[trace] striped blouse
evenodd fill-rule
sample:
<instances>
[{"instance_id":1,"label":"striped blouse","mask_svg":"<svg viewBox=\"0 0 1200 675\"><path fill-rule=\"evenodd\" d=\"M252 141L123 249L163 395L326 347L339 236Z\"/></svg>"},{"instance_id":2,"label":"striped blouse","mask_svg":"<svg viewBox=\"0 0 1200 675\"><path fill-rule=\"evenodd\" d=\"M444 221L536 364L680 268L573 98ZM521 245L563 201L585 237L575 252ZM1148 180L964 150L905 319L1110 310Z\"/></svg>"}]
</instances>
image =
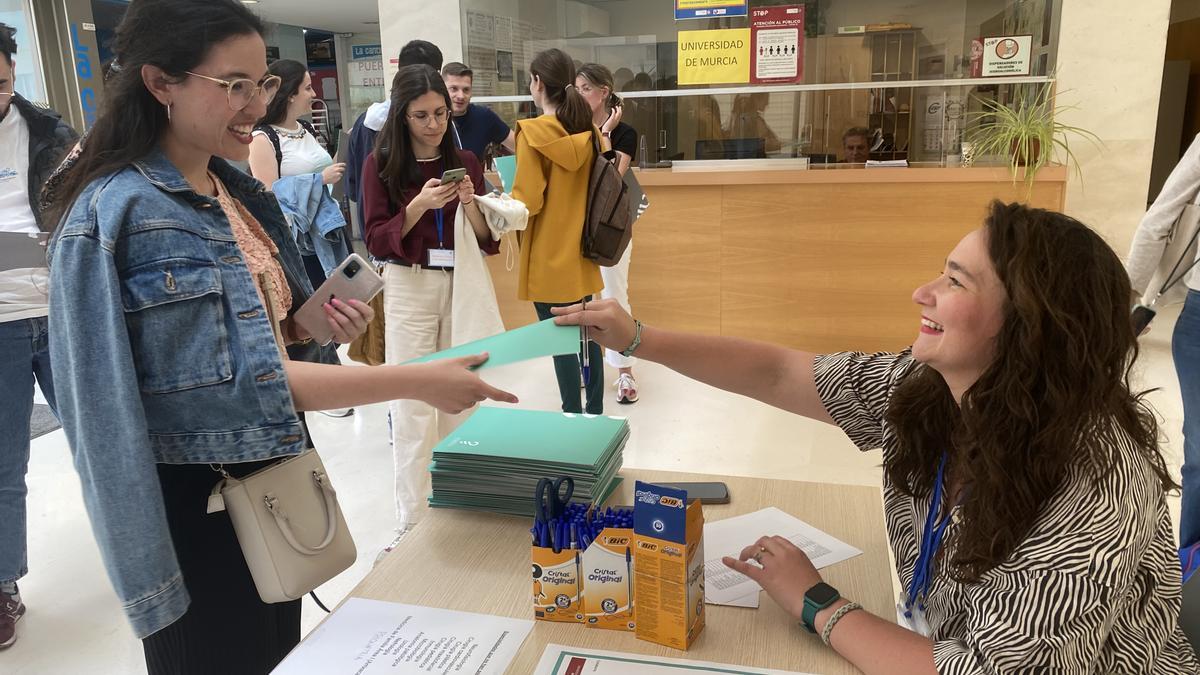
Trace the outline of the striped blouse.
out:
<instances>
[{"instance_id":1,"label":"striped blouse","mask_svg":"<svg viewBox=\"0 0 1200 675\"><path fill-rule=\"evenodd\" d=\"M1181 600L1180 565L1163 492L1149 466L1138 458L1132 442L1122 442L1112 471L1099 483L1076 468L1046 507L1025 539L1003 563L986 573L979 584L956 583L944 570L945 550L939 559L926 603L926 617L932 632L936 670L943 675L991 673L1200 673L1196 656L1178 625ZM917 364L907 352L899 354L838 353L817 357L814 362L815 384L828 413L862 451L882 447L885 461L899 449L895 431L884 419L892 391ZM918 534L931 506L931 498L915 499L904 495L884 477L883 494L887 532L902 587L908 588L918 554ZM947 531L948 542L959 523L953 517Z\"/></svg>"}]
</instances>

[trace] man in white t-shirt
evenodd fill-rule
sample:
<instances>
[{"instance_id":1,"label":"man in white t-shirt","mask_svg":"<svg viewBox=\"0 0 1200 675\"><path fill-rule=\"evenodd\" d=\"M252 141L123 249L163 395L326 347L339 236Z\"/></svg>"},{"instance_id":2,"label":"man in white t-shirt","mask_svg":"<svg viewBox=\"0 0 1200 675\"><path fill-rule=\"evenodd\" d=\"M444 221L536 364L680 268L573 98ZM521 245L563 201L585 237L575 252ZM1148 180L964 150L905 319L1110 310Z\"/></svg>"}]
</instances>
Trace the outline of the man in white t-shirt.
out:
<instances>
[{"instance_id":1,"label":"man in white t-shirt","mask_svg":"<svg viewBox=\"0 0 1200 675\"><path fill-rule=\"evenodd\" d=\"M25 476L29 457L30 417L33 405L35 377L48 403L55 406L49 359L47 325L48 303L48 269L0 269L0 650L12 645L16 639L15 624L25 611L15 582L27 573L26 536ZM14 93L14 30L0 22L0 232L39 233L52 229L38 210L38 193L45 180L77 138L75 132L54 112L38 108Z\"/></svg>"}]
</instances>

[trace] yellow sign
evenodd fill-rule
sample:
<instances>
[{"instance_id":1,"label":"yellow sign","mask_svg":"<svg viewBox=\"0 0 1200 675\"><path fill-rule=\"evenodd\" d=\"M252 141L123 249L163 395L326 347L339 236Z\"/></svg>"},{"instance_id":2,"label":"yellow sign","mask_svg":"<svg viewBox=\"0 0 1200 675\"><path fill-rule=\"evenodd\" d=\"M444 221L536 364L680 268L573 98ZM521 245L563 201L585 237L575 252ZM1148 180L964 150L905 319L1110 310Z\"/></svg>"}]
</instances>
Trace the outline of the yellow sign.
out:
<instances>
[{"instance_id":1,"label":"yellow sign","mask_svg":"<svg viewBox=\"0 0 1200 675\"><path fill-rule=\"evenodd\" d=\"M716 30L678 31L678 76L680 85L748 83L750 75L750 28Z\"/></svg>"}]
</instances>

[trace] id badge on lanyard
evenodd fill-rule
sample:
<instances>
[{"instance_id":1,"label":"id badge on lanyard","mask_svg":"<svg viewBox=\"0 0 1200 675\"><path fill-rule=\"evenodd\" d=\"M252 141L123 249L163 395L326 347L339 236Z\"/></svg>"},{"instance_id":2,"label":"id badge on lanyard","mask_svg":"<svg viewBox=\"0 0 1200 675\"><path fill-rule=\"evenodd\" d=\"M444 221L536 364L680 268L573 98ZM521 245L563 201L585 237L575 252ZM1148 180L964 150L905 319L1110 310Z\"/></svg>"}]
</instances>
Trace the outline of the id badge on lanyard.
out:
<instances>
[{"instance_id":1,"label":"id badge on lanyard","mask_svg":"<svg viewBox=\"0 0 1200 675\"><path fill-rule=\"evenodd\" d=\"M937 523L937 515L942 499L945 466L948 455L943 453L939 466L933 491L932 499L920 541L918 542L919 554L915 562L912 579L906 591L900 594L897 605L897 615L899 624L926 637L931 637L932 633L925 611L925 605L932 582L936 557L942 543L946 529L951 520L949 514Z\"/></svg>"},{"instance_id":2,"label":"id badge on lanyard","mask_svg":"<svg viewBox=\"0 0 1200 675\"><path fill-rule=\"evenodd\" d=\"M453 268L455 264L455 250L444 248L444 218L442 209L438 208L434 213L439 243L438 248L429 249L428 254L428 266L433 267Z\"/></svg>"}]
</instances>

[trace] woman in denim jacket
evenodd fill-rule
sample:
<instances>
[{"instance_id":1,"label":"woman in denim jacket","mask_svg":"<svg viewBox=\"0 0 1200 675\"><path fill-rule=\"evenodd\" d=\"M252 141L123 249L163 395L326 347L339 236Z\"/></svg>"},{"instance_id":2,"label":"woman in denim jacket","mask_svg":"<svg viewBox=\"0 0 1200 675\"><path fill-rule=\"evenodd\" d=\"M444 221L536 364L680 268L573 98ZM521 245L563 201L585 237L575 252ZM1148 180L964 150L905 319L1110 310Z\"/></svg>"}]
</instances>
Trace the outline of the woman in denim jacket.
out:
<instances>
[{"instance_id":1,"label":"woman in denim jacket","mask_svg":"<svg viewBox=\"0 0 1200 675\"><path fill-rule=\"evenodd\" d=\"M296 410L327 409L414 397L455 413L486 398L514 402L516 397L488 386L471 371L486 355L417 366L350 368L286 360L278 344L306 337L287 317L275 326L269 316L285 317L312 292L276 201L259 182L234 170L225 160L246 160L252 129L278 84L268 76L261 22L236 0L133 0L115 36L114 49L121 67L108 84L99 117L76 164L65 177L51 215L60 223L51 254L51 349L63 423L82 482L85 502L109 575L145 651L149 673L267 673L300 640L300 601L270 605L260 601L226 513L205 514L206 497L220 476L208 465L220 465L238 477L305 449ZM340 341L362 331L371 313L364 305L325 307Z\"/></svg>"}]
</instances>

